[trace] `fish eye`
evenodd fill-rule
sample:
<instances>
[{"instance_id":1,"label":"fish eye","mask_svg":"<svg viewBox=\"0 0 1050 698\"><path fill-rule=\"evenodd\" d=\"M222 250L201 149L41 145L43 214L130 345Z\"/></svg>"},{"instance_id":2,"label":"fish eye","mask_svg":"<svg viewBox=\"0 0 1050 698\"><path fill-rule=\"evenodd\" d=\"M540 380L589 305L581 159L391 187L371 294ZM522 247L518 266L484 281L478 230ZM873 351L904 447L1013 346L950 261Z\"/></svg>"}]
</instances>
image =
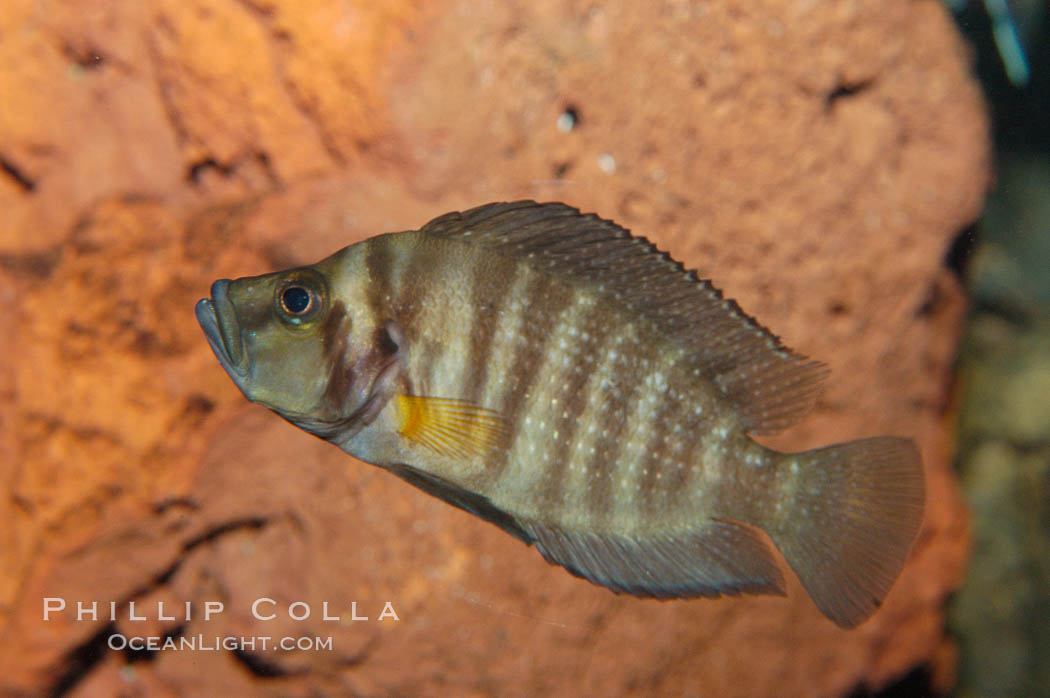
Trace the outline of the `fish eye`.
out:
<instances>
[{"instance_id":1,"label":"fish eye","mask_svg":"<svg viewBox=\"0 0 1050 698\"><path fill-rule=\"evenodd\" d=\"M296 316L305 314L310 308L313 302L313 296L307 289L302 286L296 285L285 288L281 295L281 302L283 307L289 315Z\"/></svg>"},{"instance_id":2,"label":"fish eye","mask_svg":"<svg viewBox=\"0 0 1050 698\"><path fill-rule=\"evenodd\" d=\"M279 319L286 325L293 327L303 327L310 325L322 315L327 307L327 290L325 282L321 276L312 270L305 268L290 272L274 291L274 308Z\"/></svg>"}]
</instances>

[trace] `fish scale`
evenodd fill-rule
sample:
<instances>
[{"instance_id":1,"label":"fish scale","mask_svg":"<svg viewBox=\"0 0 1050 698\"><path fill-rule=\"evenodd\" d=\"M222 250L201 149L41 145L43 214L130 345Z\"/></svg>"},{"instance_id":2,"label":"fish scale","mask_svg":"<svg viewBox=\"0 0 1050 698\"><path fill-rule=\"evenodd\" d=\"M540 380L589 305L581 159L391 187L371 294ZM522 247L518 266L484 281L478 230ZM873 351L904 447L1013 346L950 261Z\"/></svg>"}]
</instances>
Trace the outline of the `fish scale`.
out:
<instances>
[{"instance_id":1,"label":"fish scale","mask_svg":"<svg viewBox=\"0 0 1050 698\"><path fill-rule=\"evenodd\" d=\"M789 455L754 443L750 435L776 432L800 420L812 408L827 368L793 352L706 281L618 225L561 204L524 201L489 205L438 217L418 230L383 235L346 248L312 266L213 284L212 297L198 302L196 314L215 355L245 396L270 408L293 423L536 546L546 560L618 593L666 599L757 593L784 594L787 586L760 528L780 550L819 609L840 627L853 627L873 613L893 586L923 517L923 476L919 452L908 438L876 437Z\"/></svg>"}]
</instances>

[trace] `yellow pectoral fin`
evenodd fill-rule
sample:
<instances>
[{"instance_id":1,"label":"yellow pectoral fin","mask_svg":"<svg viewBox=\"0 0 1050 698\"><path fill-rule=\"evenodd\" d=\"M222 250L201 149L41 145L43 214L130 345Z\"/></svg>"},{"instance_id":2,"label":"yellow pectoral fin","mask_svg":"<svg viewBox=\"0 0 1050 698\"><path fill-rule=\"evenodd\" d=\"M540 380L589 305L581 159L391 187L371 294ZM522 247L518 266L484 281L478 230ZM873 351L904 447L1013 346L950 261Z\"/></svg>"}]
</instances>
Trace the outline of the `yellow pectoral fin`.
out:
<instances>
[{"instance_id":1,"label":"yellow pectoral fin","mask_svg":"<svg viewBox=\"0 0 1050 698\"><path fill-rule=\"evenodd\" d=\"M496 412L479 406L466 400L407 395L397 395L399 422L398 433L408 441L424 446L444 456L461 458L482 455L503 443L506 430L505 420Z\"/></svg>"}]
</instances>

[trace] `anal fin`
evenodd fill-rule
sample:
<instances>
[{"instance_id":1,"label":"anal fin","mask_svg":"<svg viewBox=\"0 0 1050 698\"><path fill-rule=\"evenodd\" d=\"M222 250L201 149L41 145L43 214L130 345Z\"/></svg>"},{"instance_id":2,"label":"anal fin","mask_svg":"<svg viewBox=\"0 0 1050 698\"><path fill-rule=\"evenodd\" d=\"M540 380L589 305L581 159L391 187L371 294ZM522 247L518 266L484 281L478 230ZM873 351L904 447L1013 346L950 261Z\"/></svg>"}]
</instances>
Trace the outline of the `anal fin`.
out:
<instances>
[{"instance_id":1,"label":"anal fin","mask_svg":"<svg viewBox=\"0 0 1050 698\"><path fill-rule=\"evenodd\" d=\"M713 519L688 530L653 533L641 539L609 532L573 531L532 523L523 525L547 561L564 567L574 574L617 592L643 597L668 598L749 594L786 594L784 579L768 547L753 529L736 521Z\"/></svg>"}]
</instances>

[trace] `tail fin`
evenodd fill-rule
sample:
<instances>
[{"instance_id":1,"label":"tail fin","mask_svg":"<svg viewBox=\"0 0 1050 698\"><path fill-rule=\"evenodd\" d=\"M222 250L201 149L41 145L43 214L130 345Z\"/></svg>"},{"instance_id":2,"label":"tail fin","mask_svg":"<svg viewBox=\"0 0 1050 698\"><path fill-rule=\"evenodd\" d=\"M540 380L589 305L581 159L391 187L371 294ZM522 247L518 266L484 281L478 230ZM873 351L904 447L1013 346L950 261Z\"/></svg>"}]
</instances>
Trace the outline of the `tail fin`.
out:
<instances>
[{"instance_id":1,"label":"tail fin","mask_svg":"<svg viewBox=\"0 0 1050 698\"><path fill-rule=\"evenodd\" d=\"M818 608L840 627L851 628L868 618L879 606L899 574L922 520L924 488L921 458L912 440L893 437L876 437L785 456L781 466L798 475L787 477L783 493L784 517L768 531Z\"/></svg>"}]
</instances>

